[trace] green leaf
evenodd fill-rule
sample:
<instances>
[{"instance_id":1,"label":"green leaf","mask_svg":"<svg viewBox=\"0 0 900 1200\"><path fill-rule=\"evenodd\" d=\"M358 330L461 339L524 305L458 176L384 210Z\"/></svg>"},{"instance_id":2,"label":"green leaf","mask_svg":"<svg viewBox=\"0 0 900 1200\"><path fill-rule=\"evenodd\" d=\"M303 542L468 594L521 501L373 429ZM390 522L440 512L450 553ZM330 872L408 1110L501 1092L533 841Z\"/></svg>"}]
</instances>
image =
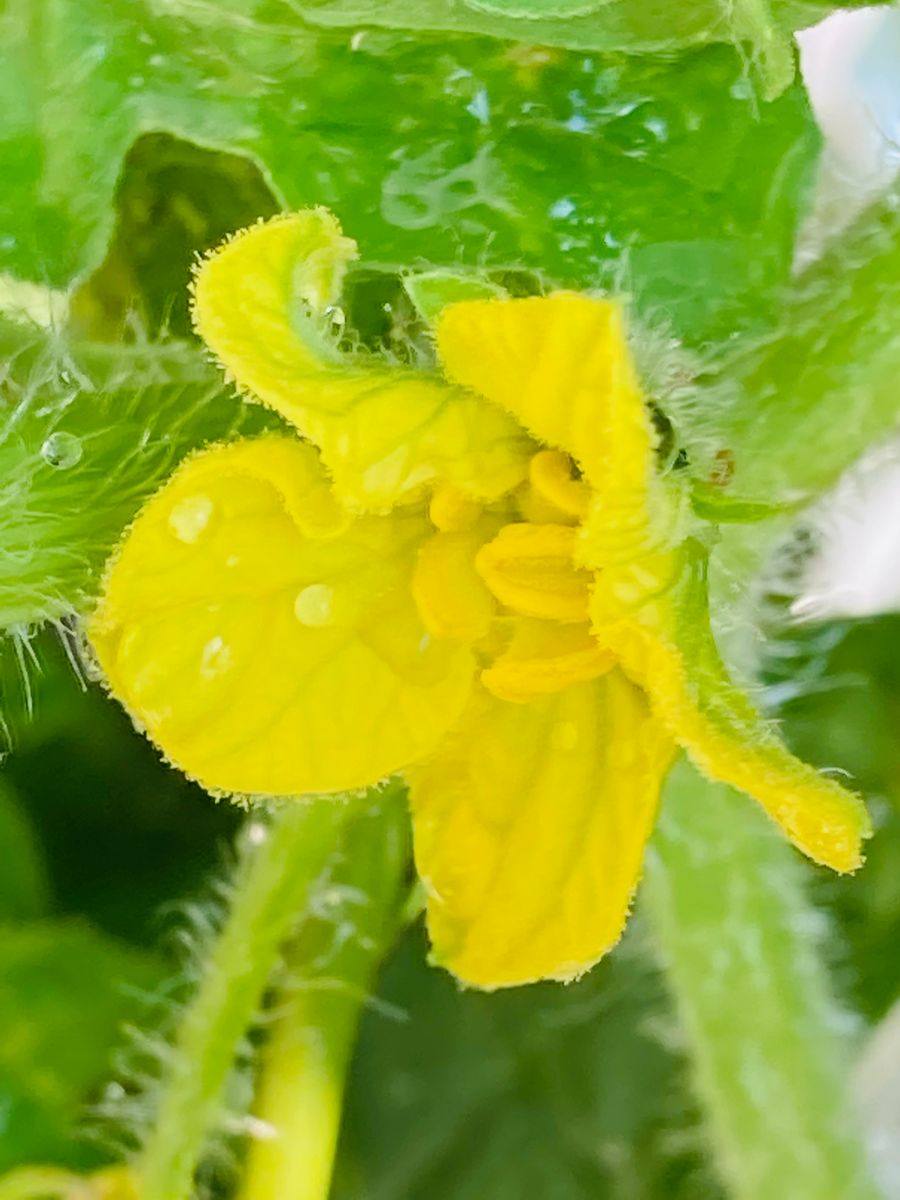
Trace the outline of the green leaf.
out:
<instances>
[{"instance_id":1,"label":"green leaf","mask_svg":"<svg viewBox=\"0 0 900 1200\"><path fill-rule=\"evenodd\" d=\"M149 958L121 946L78 922L50 921L0 927L0 1020L5 1034L0 1042L0 1103L11 1119L0 1131L0 1171L36 1157L80 1165L98 1157L76 1137L82 1106L110 1071L109 1057L121 1038L120 1023L136 1011L135 989L150 989L159 981L159 968Z\"/></svg>"},{"instance_id":2,"label":"green leaf","mask_svg":"<svg viewBox=\"0 0 900 1200\"><path fill-rule=\"evenodd\" d=\"M408 275L404 280L404 287L419 315L428 323L432 323L447 304L466 300L495 298L505 296L507 291L479 275L441 270Z\"/></svg>"},{"instance_id":3,"label":"green leaf","mask_svg":"<svg viewBox=\"0 0 900 1200\"><path fill-rule=\"evenodd\" d=\"M528 21L528 45L458 35L484 22L506 21L508 37L522 22L457 6L465 21L437 22L435 3L377 7L377 21L390 23L401 9L422 28L447 30L417 39L359 26L363 13L341 3L302 9L310 20L336 21L338 29L313 31L274 0L217 6L181 3L160 10L148 0L49 0L37 11L30 0L8 0L0 29L10 67L0 80L0 99L6 118L1 135L0 268L59 286L96 268L110 242L117 182L127 150L146 129L162 130L204 146L247 156L260 166L279 203L291 208L319 203L333 208L370 263L398 267L528 267L565 286L630 286L644 312L695 342L767 321L770 292L789 270L791 243L818 141L804 95L794 87L773 105L760 104L741 54L727 45L694 50L677 59L596 54L616 41L570 50L548 48L539 22ZM669 3L607 4L597 14L623 13L656 29ZM677 7L681 33L696 20L693 5ZM139 242L154 219L152 207L131 235Z\"/></svg>"},{"instance_id":4,"label":"green leaf","mask_svg":"<svg viewBox=\"0 0 900 1200\"><path fill-rule=\"evenodd\" d=\"M389 963L365 1021L351 1076L334 1200L372 1200L518 1200L527 1195L546 1200L647 1200L664 1194L670 1200L717 1200L716 1183L699 1170L689 1131L693 1117L680 1093L679 1064L652 1032L666 1023L656 979L632 952L618 955L570 986L540 985L501 994L462 993L446 974L426 967L423 940L417 933L407 939Z\"/></svg>"},{"instance_id":5,"label":"green leaf","mask_svg":"<svg viewBox=\"0 0 900 1200\"><path fill-rule=\"evenodd\" d=\"M395 29L462 31L528 41L533 45L565 47L584 50L641 53L678 49L704 42L735 41L753 36L755 22L746 19L746 10L761 10L773 34L789 32L815 23L837 8L868 4L868 0L857 0L839 6L827 0L775 0L766 5L753 0L694 0L690 5L668 0L419 0L414 5L402 0L385 0L376 7L363 0L298 0L299 11L311 21L327 26L362 27L374 25Z\"/></svg>"},{"instance_id":6,"label":"green leaf","mask_svg":"<svg viewBox=\"0 0 900 1200\"><path fill-rule=\"evenodd\" d=\"M23 919L42 915L46 910L49 897L49 888L42 851L31 823L9 784L0 780L0 919Z\"/></svg>"},{"instance_id":7,"label":"green leaf","mask_svg":"<svg viewBox=\"0 0 900 1200\"><path fill-rule=\"evenodd\" d=\"M547 16L563 18L594 12L605 5L609 0L463 0L469 7L478 10L531 20Z\"/></svg>"}]
</instances>

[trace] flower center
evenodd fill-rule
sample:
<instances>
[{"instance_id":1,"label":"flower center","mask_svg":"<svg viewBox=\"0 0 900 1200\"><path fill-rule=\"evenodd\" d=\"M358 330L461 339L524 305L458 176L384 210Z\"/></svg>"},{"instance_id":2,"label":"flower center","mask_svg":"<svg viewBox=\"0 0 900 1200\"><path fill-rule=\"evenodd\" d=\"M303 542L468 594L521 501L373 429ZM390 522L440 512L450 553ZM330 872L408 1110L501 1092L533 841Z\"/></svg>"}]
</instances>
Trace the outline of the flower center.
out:
<instances>
[{"instance_id":1,"label":"flower center","mask_svg":"<svg viewBox=\"0 0 900 1200\"><path fill-rule=\"evenodd\" d=\"M577 536L575 526L528 523L505 524L493 540L482 547L475 560L476 570L495 598L508 609L519 615L569 623L582 623L589 619L591 573L574 566L573 560Z\"/></svg>"},{"instance_id":2,"label":"flower center","mask_svg":"<svg viewBox=\"0 0 900 1200\"><path fill-rule=\"evenodd\" d=\"M483 511L451 489L438 489L431 503L430 518L439 530L421 550L412 589L422 618L432 635L471 640L487 663L481 677L483 685L500 698L521 703L603 674L612 667L612 656L598 648L588 621L593 575L574 563L580 524L588 511L589 493L567 456L555 450L540 450L530 460L528 481L513 498L523 520L509 520L514 513L508 500L505 512Z\"/></svg>"}]
</instances>

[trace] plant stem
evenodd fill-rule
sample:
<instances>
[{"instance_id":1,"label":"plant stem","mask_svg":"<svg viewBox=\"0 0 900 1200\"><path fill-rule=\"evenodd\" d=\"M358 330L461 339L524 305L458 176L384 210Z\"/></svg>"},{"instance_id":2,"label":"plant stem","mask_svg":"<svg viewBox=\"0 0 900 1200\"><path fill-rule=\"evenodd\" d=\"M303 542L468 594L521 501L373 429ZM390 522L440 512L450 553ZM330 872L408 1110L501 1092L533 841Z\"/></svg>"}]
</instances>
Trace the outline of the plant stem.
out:
<instances>
[{"instance_id":1,"label":"plant stem","mask_svg":"<svg viewBox=\"0 0 900 1200\"><path fill-rule=\"evenodd\" d=\"M264 840L250 851L238 870L227 921L204 966L199 986L180 1026L155 1123L138 1166L142 1200L188 1200L192 1192L193 1177L239 1043L256 1012L282 946L335 851L344 826L357 811L354 806L330 797L313 801L288 803L276 810Z\"/></svg>"},{"instance_id":2,"label":"plant stem","mask_svg":"<svg viewBox=\"0 0 900 1200\"><path fill-rule=\"evenodd\" d=\"M254 1112L269 1134L251 1141L241 1193L243 1200L324 1200L328 1196L340 1122L345 1073L362 1005L378 962L396 932L403 896L401 889L409 853L405 796L384 797L368 819L353 823L341 862L329 886L332 902L325 918L304 928L288 956L289 981L275 1000L277 1016L264 1053Z\"/></svg>"},{"instance_id":3,"label":"plant stem","mask_svg":"<svg viewBox=\"0 0 900 1200\"><path fill-rule=\"evenodd\" d=\"M220 379L193 346L174 344L91 346L44 331L11 325L0 318L0 516L0 630L59 619L89 607L100 587L104 563L145 499L161 485L185 456L202 445L239 434L251 434L272 424L265 412L226 394Z\"/></svg>"},{"instance_id":4,"label":"plant stem","mask_svg":"<svg viewBox=\"0 0 900 1200\"><path fill-rule=\"evenodd\" d=\"M687 1040L696 1088L704 1105L718 1169L733 1200L874 1200L878 1197L849 1108L848 1081L849 1023L833 996L817 946L817 915L805 898L801 864L754 804L727 788L707 782L683 761L673 770L649 860L644 896Z\"/></svg>"}]
</instances>

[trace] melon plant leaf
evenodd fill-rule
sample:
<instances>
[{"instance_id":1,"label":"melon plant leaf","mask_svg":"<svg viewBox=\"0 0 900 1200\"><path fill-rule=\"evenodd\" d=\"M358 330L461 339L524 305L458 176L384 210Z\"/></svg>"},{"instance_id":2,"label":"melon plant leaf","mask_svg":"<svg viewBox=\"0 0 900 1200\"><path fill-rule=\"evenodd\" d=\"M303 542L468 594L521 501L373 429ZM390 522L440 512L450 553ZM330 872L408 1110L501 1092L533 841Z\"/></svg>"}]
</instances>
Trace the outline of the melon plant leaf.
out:
<instances>
[{"instance_id":1,"label":"melon plant leaf","mask_svg":"<svg viewBox=\"0 0 900 1200\"><path fill-rule=\"evenodd\" d=\"M420 0L412 5L403 0L386 0L376 6L364 0L294 0L294 7L307 19L326 26L342 26L356 29L373 26L402 29L473 32L503 38L526 40L535 45L558 46L594 51L624 51L636 53L679 50L687 46L716 41L734 42L748 36L750 21L740 19L744 8L761 11L773 31L784 35L815 23L836 9L866 5L869 0L851 0L850 4L837 5L827 0L770 0L769 4L744 5L743 0L696 0L688 6L671 0Z\"/></svg>"},{"instance_id":2,"label":"melon plant leaf","mask_svg":"<svg viewBox=\"0 0 900 1200\"><path fill-rule=\"evenodd\" d=\"M393 954L380 980L378 998L365 1016L351 1074L334 1200L365 1196L373 1200L471 1200L488 1195L503 1200L536 1194L551 1200L649 1200L663 1194L676 1200L718 1200L718 1188L699 1164L690 1129L696 1116L688 1110L681 1087L681 1065L655 1034L667 1021L659 980L635 954L625 953L565 990L544 985L491 995L460 991L448 976L424 964L422 939L416 931ZM659 1134L666 1110L669 1118L669 1146Z\"/></svg>"},{"instance_id":3,"label":"melon plant leaf","mask_svg":"<svg viewBox=\"0 0 900 1200\"><path fill-rule=\"evenodd\" d=\"M357 30L352 8L339 4L297 8L309 21L332 20L348 27L316 30L281 3L159 4L149 0L8 0L0 24L8 68L0 77L0 102L7 117L0 135L0 269L60 287L98 267L115 225L116 191L128 150L147 131L161 131L201 146L249 156L284 208L320 203L334 208L370 263L388 266L523 266L564 285L631 287L644 308L696 342L765 320L767 292L783 278L818 141L805 100L796 85L772 105L761 102L743 55L728 45L694 49L676 59L533 47L542 36L530 21L528 46L468 34L479 12L466 6L466 35L439 34L417 39L384 30ZM427 24L435 2L402 8ZM198 240L203 243L206 215L197 212ZM390 24L389 6L379 6L378 22Z\"/></svg>"},{"instance_id":4,"label":"melon plant leaf","mask_svg":"<svg viewBox=\"0 0 900 1200\"><path fill-rule=\"evenodd\" d=\"M0 780L0 920L33 918L45 914L49 901L49 887L43 853L34 827L11 785L6 780Z\"/></svg>"},{"instance_id":5,"label":"melon plant leaf","mask_svg":"<svg viewBox=\"0 0 900 1200\"><path fill-rule=\"evenodd\" d=\"M138 1013L137 992L155 987L161 976L160 966L151 957L123 946L79 921L47 921L5 924L0 931L0 1017L4 1031L0 1053L0 1106L3 1110L5 1135L0 1142L0 1172L30 1160L58 1161L76 1166L97 1160L99 1151L77 1134L85 1103L98 1098L96 1091L108 1076L111 1055L122 1040L121 1023Z\"/></svg>"}]
</instances>

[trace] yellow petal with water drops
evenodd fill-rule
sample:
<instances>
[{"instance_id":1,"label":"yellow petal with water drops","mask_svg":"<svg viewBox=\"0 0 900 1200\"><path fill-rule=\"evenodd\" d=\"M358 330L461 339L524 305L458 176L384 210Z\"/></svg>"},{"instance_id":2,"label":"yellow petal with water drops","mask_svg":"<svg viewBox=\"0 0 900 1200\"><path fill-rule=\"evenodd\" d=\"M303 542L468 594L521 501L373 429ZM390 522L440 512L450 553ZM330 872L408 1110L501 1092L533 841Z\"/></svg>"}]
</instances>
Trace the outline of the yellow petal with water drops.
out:
<instances>
[{"instance_id":1,"label":"yellow petal with water drops","mask_svg":"<svg viewBox=\"0 0 900 1200\"><path fill-rule=\"evenodd\" d=\"M112 692L172 762L209 788L232 792L280 794L342 790L367 785L431 751L466 704L474 668L470 652L459 644L432 640L416 609L409 589L418 550L431 528L425 517L406 510L388 517L349 517L334 501L315 450L293 438L274 435L205 451L188 460L142 510L109 567L103 593L87 633Z\"/></svg>"},{"instance_id":2,"label":"yellow petal with water drops","mask_svg":"<svg viewBox=\"0 0 900 1200\"><path fill-rule=\"evenodd\" d=\"M595 488L628 483L629 490L646 485L648 457L656 440L641 395L625 333L623 310L619 302L570 292L556 292L544 297L459 302L444 309L436 326L439 355L449 378L480 393L515 416L539 441L572 454Z\"/></svg>"},{"instance_id":3,"label":"yellow petal with water drops","mask_svg":"<svg viewBox=\"0 0 900 1200\"><path fill-rule=\"evenodd\" d=\"M277 411L320 449L340 498L355 510L384 511L435 481L448 480L478 498L493 499L519 483L527 468L526 439L513 420L472 395L450 387L437 377L392 366L373 355L343 353L330 329L346 263L355 256L355 244L343 236L337 220L324 209L311 209L255 225L227 242L199 265L194 282L193 313L197 331L240 387Z\"/></svg>"},{"instance_id":4,"label":"yellow petal with water drops","mask_svg":"<svg viewBox=\"0 0 900 1200\"><path fill-rule=\"evenodd\" d=\"M600 572L592 602L596 637L616 655L626 673L646 690L655 713L705 775L739 789L757 800L797 847L813 860L841 872L852 871L862 863L861 843L870 833L867 811L860 798L791 754L770 724L764 720L748 696L730 678L719 656L708 618L704 548L689 542L681 553L679 569L663 589L659 585L676 560L661 570L655 589L650 583L651 571L646 563Z\"/></svg>"},{"instance_id":5,"label":"yellow petal with water drops","mask_svg":"<svg viewBox=\"0 0 900 1200\"><path fill-rule=\"evenodd\" d=\"M654 820L661 781L671 759L671 741L649 714L645 697L616 670L603 678L524 705L505 704L478 689L464 718L435 755L410 773L416 864L428 896L428 925L436 960L466 983L490 990L547 978L570 979L584 972L619 940L640 874L644 848Z\"/></svg>"},{"instance_id":6,"label":"yellow petal with water drops","mask_svg":"<svg viewBox=\"0 0 900 1200\"><path fill-rule=\"evenodd\" d=\"M615 665L615 659L611 652L600 647L587 624L572 625L521 617L515 620L512 636L506 649L481 675L481 684L497 698L516 703L524 703L541 696L557 692L578 683L583 683L603 675Z\"/></svg>"},{"instance_id":7,"label":"yellow petal with water drops","mask_svg":"<svg viewBox=\"0 0 900 1200\"><path fill-rule=\"evenodd\" d=\"M514 612L527 616L567 622L584 622L588 619L591 576L588 571L577 568L572 561L577 542L577 530L569 526L546 524L515 523L505 525L493 539L481 548L474 562L478 572L496 598Z\"/></svg>"}]
</instances>

